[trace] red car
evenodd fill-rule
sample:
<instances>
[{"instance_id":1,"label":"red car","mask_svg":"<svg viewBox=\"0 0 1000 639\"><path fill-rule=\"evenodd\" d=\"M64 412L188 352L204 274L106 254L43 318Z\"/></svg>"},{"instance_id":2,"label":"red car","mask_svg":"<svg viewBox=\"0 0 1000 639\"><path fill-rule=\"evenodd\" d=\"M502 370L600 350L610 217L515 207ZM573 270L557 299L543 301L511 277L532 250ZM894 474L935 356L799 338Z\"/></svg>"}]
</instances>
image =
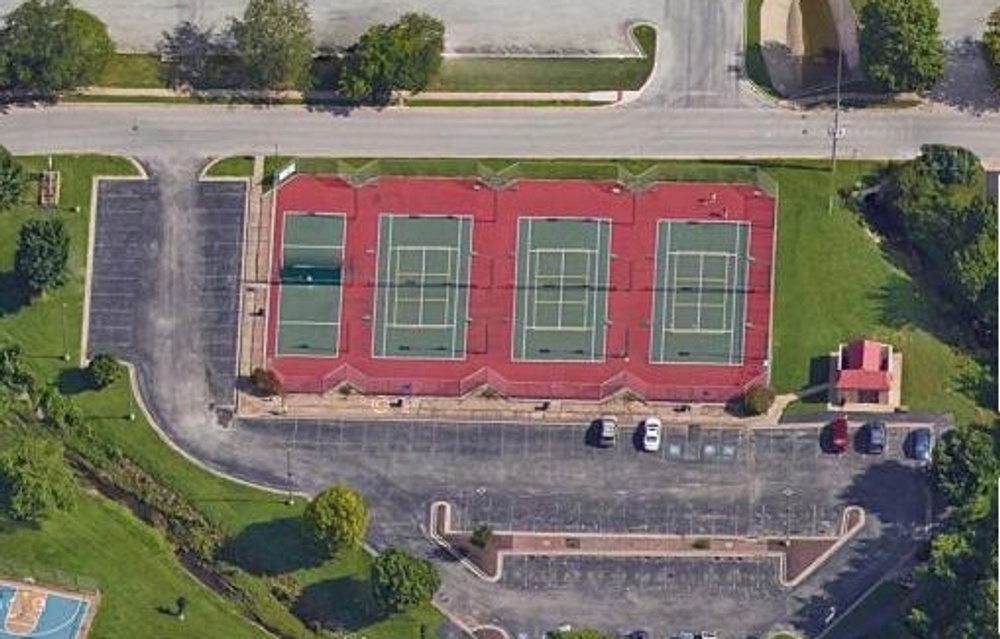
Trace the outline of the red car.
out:
<instances>
[{"instance_id":1,"label":"red car","mask_svg":"<svg viewBox=\"0 0 1000 639\"><path fill-rule=\"evenodd\" d=\"M832 421L830 425L830 448L831 452L839 454L847 451L849 444L849 432L847 419L843 416L839 416Z\"/></svg>"}]
</instances>

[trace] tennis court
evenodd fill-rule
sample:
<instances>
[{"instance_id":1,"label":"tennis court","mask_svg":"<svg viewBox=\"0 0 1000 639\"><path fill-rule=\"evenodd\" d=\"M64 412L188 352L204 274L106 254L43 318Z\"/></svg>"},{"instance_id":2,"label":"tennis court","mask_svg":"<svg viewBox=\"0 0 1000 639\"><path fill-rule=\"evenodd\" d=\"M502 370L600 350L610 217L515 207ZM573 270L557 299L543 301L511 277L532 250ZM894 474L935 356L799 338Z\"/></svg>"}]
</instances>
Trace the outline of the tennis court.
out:
<instances>
[{"instance_id":1,"label":"tennis court","mask_svg":"<svg viewBox=\"0 0 1000 639\"><path fill-rule=\"evenodd\" d=\"M464 359L466 352L470 266L473 219L469 216L415 215L380 214L378 230L378 268L372 352L376 358Z\"/></svg>"},{"instance_id":2,"label":"tennis court","mask_svg":"<svg viewBox=\"0 0 1000 639\"><path fill-rule=\"evenodd\" d=\"M656 256L650 361L655 364L684 363L741 364L743 359L744 333L749 257L749 225L745 223L726 223L660 220L657 226Z\"/></svg>"},{"instance_id":3,"label":"tennis court","mask_svg":"<svg viewBox=\"0 0 1000 639\"><path fill-rule=\"evenodd\" d=\"M345 216L337 214L291 213L285 215L281 258L276 351L278 355L300 355L336 357L339 351L342 297L342 274L344 250Z\"/></svg>"},{"instance_id":4,"label":"tennis court","mask_svg":"<svg viewBox=\"0 0 1000 639\"><path fill-rule=\"evenodd\" d=\"M603 361L605 357L605 341L607 314L607 285L609 278L611 221L602 219L521 217L518 221L516 272L516 287L512 353L515 360L530 361Z\"/></svg>"}]
</instances>

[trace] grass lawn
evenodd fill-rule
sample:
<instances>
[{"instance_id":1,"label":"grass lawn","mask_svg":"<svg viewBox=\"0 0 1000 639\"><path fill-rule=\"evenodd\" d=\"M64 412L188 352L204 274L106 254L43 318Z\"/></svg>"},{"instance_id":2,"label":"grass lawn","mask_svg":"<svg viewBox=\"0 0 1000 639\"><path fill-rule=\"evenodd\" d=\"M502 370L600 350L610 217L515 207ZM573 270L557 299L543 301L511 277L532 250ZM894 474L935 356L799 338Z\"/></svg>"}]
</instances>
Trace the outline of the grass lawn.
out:
<instances>
[{"instance_id":1,"label":"grass lawn","mask_svg":"<svg viewBox=\"0 0 1000 639\"><path fill-rule=\"evenodd\" d=\"M37 196L37 182L25 197L25 204L3 213L0 231L0 341L23 344L29 364L40 378L55 383L79 405L94 432L183 496L242 545L237 564L256 574L273 574L272 566L262 564L262 558L280 554L285 563L278 572L294 574L309 592L329 592L329 584L346 575L361 575L352 582L364 587L370 559L363 553L318 564L302 538L298 520L304 503L288 506L280 496L222 479L196 468L161 441L139 413L135 422L125 419L130 409L129 385L122 379L100 393L86 388L75 366L79 352L91 178L95 174L134 175L134 166L124 159L93 156L56 156L54 167L62 172L62 200L59 213L40 213L33 204ZM27 569L73 572L99 580L106 597L97 620L98 637L137 637L153 629L153 637L192 636L168 632L177 621L156 612L155 606L172 602L181 591L196 593L201 587L181 570L168 546L154 532L122 509L99 498L88 498L77 511L40 528L0 534L5 549L31 547L33 552L4 551L3 557ZM63 216L71 237L70 279L59 291L26 305L11 285L10 275L18 231L25 219L52 214ZM435 609L428 607L384 621L368 614L355 614L355 623L372 639L417 638L421 621L433 629L442 619ZM204 608L204 636L253 637L256 631L235 614L233 606L221 598L206 595L203 605L190 595L192 620L197 617L194 607ZM40 171L46 160L40 156L20 159L30 171ZM145 563L128 561L129 553L146 554ZM115 543L120 530L123 537L136 539L133 545ZM63 320L70 363L63 360ZM71 558L68 553L76 536L81 540ZM236 171L240 164L232 160L229 170ZM326 600L327 608L338 608L332 600ZM158 541L153 547L143 534Z\"/></svg>"},{"instance_id":2,"label":"grass lawn","mask_svg":"<svg viewBox=\"0 0 1000 639\"><path fill-rule=\"evenodd\" d=\"M235 614L230 603L201 585L184 571L161 535L138 520L127 510L101 497L86 495L81 497L74 511L58 514L43 524L40 529L22 528L0 532L4 561L25 570L48 570L92 578L98 582L102 597L90 639L119 639L125 637L183 638L192 636L245 638L269 636ZM160 607L172 608L176 598L183 593L189 603L185 621L181 622L172 615L159 611Z\"/></svg>"},{"instance_id":3,"label":"grass lawn","mask_svg":"<svg viewBox=\"0 0 1000 639\"><path fill-rule=\"evenodd\" d=\"M634 38L645 55L639 58L599 58L595 57L559 58L505 56L489 57L451 57L444 60L439 73L426 90L449 92L505 92L631 90L640 88L651 72L655 61L656 31L651 26L639 25L633 31Z\"/></svg>"},{"instance_id":4,"label":"grass lawn","mask_svg":"<svg viewBox=\"0 0 1000 639\"><path fill-rule=\"evenodd\" d=\"M103 71L98 82L98 86L124 88L153 88L160 89L166 87L162 75L163 66L158 55L146 53L115 53Z\"/></svg>"},{"instance_id":5,"label":"grass lawn","mask_svg":"<svg viewBox=\"0 0 1000 639\"><path fill-rule=\"evenodd\" d=\"M823 163L796 162L801 168L774 168L769 172L781 185L776 284L773 384L778 392L787 392L810 384L810 358L821 357L841 343L862 335L889 342L904 354L903 401L913 409L953 412L960 421L989 418L992 414L976 405L974 383L982 379L986 369L971 356L947 343L954 331L949 322L933 312L941 304L933 294L920 289L905 272L898 268L855 213L839 205L827 213L827 172ZM850 185L874 165L860 162L840 163L838 171L840 186Z\"/></svg>"}]
</instances>

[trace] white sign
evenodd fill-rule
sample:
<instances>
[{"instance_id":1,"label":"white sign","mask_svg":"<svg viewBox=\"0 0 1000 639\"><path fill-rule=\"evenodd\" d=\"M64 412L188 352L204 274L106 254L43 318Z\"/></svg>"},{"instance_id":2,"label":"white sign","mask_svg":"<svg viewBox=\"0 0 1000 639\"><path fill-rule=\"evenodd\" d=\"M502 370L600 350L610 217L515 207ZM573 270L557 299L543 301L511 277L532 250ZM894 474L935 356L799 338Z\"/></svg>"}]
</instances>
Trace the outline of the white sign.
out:
<instances>
[{"instance_id":1,"label":"white sign","mask_svg":"<svg viewBox=\"0 0 1000 639\"><path fill-rule=\"evenodd\" d=\"M278 171L276 175L276 182L279 183L283 181L292 175L296 172L296 166L295 162L291 162Z\"/></svg>"}]
</instances>

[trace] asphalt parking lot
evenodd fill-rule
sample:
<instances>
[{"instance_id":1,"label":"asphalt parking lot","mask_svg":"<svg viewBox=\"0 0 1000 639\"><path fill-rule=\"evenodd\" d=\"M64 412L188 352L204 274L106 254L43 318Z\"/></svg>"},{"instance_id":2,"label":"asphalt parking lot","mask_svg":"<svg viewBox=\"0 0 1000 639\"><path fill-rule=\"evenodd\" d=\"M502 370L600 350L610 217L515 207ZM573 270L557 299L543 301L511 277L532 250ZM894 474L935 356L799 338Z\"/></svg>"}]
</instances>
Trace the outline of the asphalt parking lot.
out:
<instances>
[{"instance_id":1,"label":"asphalt parking lot","mask_svg":"<svg viewBox=\"0 0 1000 639\"><path fill-rule=\"evenodd\" d=\"M188 325L184 336L204 360L204 375L214 403L230 404L235 383L240 271L242 253L245 188L244 182L199 182L190 194L190 200L179 198L177 204L197 221L181 234L176 229L187 225L160 214L164 189L161 180L155 177L148 180L103 180L99 182L88 325L88 357L105 351L144 366L163 345L158 333L165 323L181 321ZM178 286L158 286L157 274L164 270L174 272ZM158 316L150 310L156 306L176 309L176 317ZM193 242L191 253L180 259L177 244Z\"/></svg>"},{"instance_id":2,"label":"asphalt parking lot","mask_svg":"<svg viewBox=\"0 0 1000 639\"><path fill-rule=\"evenodd\" d=\"M610 629L646 627L663 633L701 627L732 634L764 631L777 621L797 615L797 601L827 600L847 604L911 547L927 516L925 473L902 455L902 443L910 425L892 424L885 455L869 456L853 451L840 456L823 453L817 427L804 425L751 432L721 427L665 426L663 448L657 453L639 452L628 428L616 449L600 449L587 444L587 426L455 423L355 422L278 419L239 422L234 433L241 448L284 445L288 463L276 466L265 453L252 468L234 469L251 479L281 486L290 470L294 487L311 492L335 481L348 481L370 496L373 510L371 541L378 547L393 544L431 552L423 530L431 502L441 499L453 503L453 524L460 529L487 522L496 529L598 532L661 532L692 535L734 534L755 536L834 535L846 504L864 506L869 521L856 540L788 597L777 581L777 561L704 561L661 558L510 558L500 584L458 588L451 605L484 606L473 598L488 597L489 620L533 638L566 619Z\"/></svg>"}]
</instances>

